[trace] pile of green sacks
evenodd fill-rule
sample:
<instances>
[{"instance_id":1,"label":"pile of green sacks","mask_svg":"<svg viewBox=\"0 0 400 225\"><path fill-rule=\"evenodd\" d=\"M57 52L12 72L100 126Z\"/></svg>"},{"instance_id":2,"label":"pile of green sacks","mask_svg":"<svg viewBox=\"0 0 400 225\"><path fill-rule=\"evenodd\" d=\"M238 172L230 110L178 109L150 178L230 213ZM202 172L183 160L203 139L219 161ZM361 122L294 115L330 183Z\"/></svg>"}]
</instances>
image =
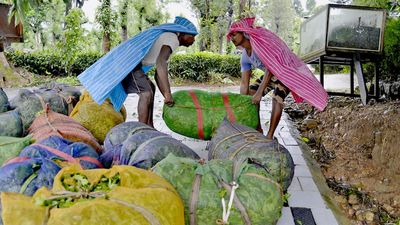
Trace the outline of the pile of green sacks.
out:
<instances>
[{"instance_id":1,"label":"pile of green sacks","mask_svg":"<svg viewBox=\"0 0 400 225\"><path fill-rule=\"evenodd\" d=\"M185 208L185 224L196 225L225 224L230 224L239 225L243 224L250 225L257 225L276 224L281 214L281 210L283 205L281 185L277 183L273 177L261 166L246 162L242 162L227 160L211 160L204 164L192 159L175 157L171 154L153 168L154 172L169 181L176 189L184 202ZM230 216L223 221L223 212L222 199L225 200L226 209ZM229 203L231 194L233 193L233 201L232 208L228 210ZM231 190L237 187L234 192Z\"/></svg>"}]
</instances>

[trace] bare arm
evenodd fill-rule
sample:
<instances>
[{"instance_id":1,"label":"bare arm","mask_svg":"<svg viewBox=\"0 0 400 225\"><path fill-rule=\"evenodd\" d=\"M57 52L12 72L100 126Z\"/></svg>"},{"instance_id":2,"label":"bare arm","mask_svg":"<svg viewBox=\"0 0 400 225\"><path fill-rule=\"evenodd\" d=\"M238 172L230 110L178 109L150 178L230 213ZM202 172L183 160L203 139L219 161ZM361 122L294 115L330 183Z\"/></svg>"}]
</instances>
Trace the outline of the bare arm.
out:
<instances>
[{"instance_id":1,"label":"bare arm","mask_svg":"<svg viewBox=\"0 0 400 225\"><path fill-rule=\"evenodd\" d=\"M241 79L240 90L240 94L247 95L249 94L249 86L251 74L252 73L251 70L246 71L242 72Z\"/></svg>"},{"instance_id":2,"label":"bare arm","mask_svg":"<svg viewBox=\"0 0 400 225\"><path fill-rule=\"evenodd\" d=\"M253 101L252 99L253 104L259 104L263 95L263 93L265 89L268 85L273 75L268 71L264 76L263 79L260 84L256 92L253 97Z\"/></svg>"},{"instance_id":3,"label":"bare arm","mask_svg":"<svg viewBox=\"0 0 400 225\"><path fill-rule=\"evenodd\" d=\"M164 103L168 105L168 106L172 106L174 102L173 101L171 93L170 85L168 77L168 64L167 62L172 52L171 48L169 46L165 45L161 47L161 49L158 57L156 61L156 73L155 78L157 85L164 97Z\"/></svg>"}]
</instances>

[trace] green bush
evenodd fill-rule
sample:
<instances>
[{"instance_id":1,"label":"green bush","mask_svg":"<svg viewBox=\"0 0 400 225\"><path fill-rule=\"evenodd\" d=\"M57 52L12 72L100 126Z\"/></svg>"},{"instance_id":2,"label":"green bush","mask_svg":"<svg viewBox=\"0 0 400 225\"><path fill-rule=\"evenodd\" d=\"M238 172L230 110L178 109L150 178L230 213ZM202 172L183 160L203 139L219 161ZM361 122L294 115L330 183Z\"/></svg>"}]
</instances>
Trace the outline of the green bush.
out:
<instances>
[{"instance_id":1,"label":"green bush","mask_svg":"<svg viewBox=\"0 0 400 225\"><path fill-rule=\"evenodd\" d=\"M176 77L184 79L198 82L202 82L210 80L212 75L216 73L225 75L227 77L240 77L240 56L234 55L222 55L213 53L205 52L196 52L198 53L184 54L177 54L172 56L170 60L169 67L169 72L172 78Z\"/></svg>"},{"instance_id":2,"label":"green bush","mask_svg":"<svg viewBox=\"0 0 400 225\"><path fill-rule=\"evenodd\" d=\"M198 53L186 54L177 54L172 56L169 63L169 72L172 78L176 78L198 82L208 81L212 78L213 74L218 74L223 78L221 79L232 77L236 78L240 76L240 56L236 55L223 55L206 52L196 52ZM24 53L15 51L17 52L6 52L6 56L10 62L14 63L14 66L27 68L26 69L31 72L40 75L65 76L74 75L78 75L95 62L102 56L100 53L83 53L79 54L77 59L71 67L71 74L67 74L63 66L63 57L44 51L42 52ZM154 69L149 71L149 75L154 75Z\"/></svg>"},{"instance_id":3,"label":"green bush","mask_svg":"<svg viewBox=\"0 0 400 225\"><path fill-rule=\"evenodd\" d=\"M400 72L400 53L399 55L400 49L400 19L396 18L391 18L386 21L385 33L384 44L384 55L383 59L380 63L379 68L382 79L386 80L391 81L397 80Z\"/></svg>"},{"instance_id":4,"label":"green bush","mask_svg":"<svg viewBox=\"0 0 400 225\"><path fill-rule=\"evenodd\" d=\"M45 51L39 52L25 53L18 51L13 52L4 52L8 60L13 63L14 66L18 67L22 67L35 74L41 75L62 76L74 75L78 75L95 62L102 56L101 53L85 53L79 54L76 61L71 67L71 74L67 74L67 72L63 64L64 57Z\"/></svg>"}]
</instances>

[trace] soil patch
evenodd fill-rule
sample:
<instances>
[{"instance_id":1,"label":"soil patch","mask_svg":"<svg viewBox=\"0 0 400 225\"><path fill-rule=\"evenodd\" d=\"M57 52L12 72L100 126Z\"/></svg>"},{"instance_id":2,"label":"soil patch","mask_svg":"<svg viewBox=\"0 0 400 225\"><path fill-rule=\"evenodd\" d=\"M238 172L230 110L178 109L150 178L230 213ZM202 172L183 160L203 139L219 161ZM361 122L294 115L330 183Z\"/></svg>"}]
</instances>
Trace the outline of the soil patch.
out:
<instances>
[{"instance_id":1,"label":"soil patch","mask_svg":"<svg viewBox=\"0 0 400 225\"><path fill-rule=\"evenodd\" d=\"M335 198L347 216L356 224L384 224L390 222L397 225L400 217L400 139L399 135L400 127L400 101L394 101L378 103L372 100L368 106L363 106L358 99L351 99L343 97L332 97L328 106L323 112L315 112L308 106L304 104L289 104L285 110L295 122L302 135L302 139L310 146L312 155L319 164L322 172L326 179L328 186L338 194Z\"/></svg>"}]
</instances>

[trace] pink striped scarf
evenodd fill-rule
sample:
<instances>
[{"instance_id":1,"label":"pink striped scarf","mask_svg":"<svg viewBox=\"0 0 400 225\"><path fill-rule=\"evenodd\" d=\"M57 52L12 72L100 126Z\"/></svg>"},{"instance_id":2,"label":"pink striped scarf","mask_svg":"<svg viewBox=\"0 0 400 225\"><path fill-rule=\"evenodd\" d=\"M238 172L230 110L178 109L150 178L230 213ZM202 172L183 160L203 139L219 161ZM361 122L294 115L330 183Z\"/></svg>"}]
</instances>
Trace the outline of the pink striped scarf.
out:
<instances>
[{"instance_id":1,"label":"pink striped scarf","mask_svg":"<svg viewBox=\"0 0 400 225\"><path fill-rule=\"evenodd\" d=\"M253 27L253 25L255 18L246 18L232 24L227 35L229 41L233 32L243 32L248 34L252 48L255 53L267 69L274 75L286 86L290 89L296 102L301 102L306 101L321 111L326 107L328 99L328 95L319 81L315 78L314 74L310 71L305 63L299 59L279 37L272 32L262 27Z\"/></svg>"}]
</instances>

